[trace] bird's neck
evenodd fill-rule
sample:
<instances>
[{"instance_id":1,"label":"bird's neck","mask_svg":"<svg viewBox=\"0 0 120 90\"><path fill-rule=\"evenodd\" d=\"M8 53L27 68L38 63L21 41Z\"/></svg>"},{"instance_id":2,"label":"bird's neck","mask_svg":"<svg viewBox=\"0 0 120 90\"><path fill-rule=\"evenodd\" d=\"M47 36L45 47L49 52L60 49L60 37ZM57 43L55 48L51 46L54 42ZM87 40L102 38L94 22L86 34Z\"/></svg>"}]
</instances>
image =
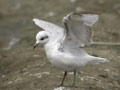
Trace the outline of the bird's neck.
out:
<instances>
[{"instance_id":1,"label":"bird's neck","mask_svg":"<svg viewBox=\"0 0 120 90\"><path fill-rule=\"evenodd\" d=\"M58 50L59 46L59 44L57 43L48 43L45 45L44 46L46 53L46 54L50 53L49 54L53 52L54 50Z\"/></svg>"}]
</instances>

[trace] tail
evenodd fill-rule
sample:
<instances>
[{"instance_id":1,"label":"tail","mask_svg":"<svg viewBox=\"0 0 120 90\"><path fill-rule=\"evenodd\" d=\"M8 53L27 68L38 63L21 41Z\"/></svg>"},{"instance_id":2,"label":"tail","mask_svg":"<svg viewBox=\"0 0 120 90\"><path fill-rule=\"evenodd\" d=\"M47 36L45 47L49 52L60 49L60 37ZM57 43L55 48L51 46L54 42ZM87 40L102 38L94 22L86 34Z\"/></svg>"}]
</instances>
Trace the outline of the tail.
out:
<instances>
[{"instance_id":1,"label":"tail","mask_svg":"<svg viewBox=\"0 0 120 90\"><path fill-rule=\"evenodd\" d=\"M109 60L105 58L96 57L92 56L89 57L91 57L91 61L90 59L89 64L97 64L107 62L109 62Z\"/></svg>"}]
</instances>

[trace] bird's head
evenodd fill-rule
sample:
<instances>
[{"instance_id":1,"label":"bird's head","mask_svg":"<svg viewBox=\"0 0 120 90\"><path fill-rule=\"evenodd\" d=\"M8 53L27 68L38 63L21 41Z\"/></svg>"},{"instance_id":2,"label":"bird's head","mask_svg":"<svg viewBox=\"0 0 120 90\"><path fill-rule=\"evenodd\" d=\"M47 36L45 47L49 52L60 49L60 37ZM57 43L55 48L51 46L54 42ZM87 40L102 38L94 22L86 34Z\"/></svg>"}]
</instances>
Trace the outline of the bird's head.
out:
<instances>
[{"instance_id":1,"label":"bird's head","mask_svg":"<svg viewBox=\"0 0 120 90\"><path fill-rule=\"evenodd\" d=\"M41 31L37 33L36 38L36 42L33 48L34 50L39 44L44 45L49 41L49 37L47 33L45 32L47 31Z\"/></svg>"}]
</instances>

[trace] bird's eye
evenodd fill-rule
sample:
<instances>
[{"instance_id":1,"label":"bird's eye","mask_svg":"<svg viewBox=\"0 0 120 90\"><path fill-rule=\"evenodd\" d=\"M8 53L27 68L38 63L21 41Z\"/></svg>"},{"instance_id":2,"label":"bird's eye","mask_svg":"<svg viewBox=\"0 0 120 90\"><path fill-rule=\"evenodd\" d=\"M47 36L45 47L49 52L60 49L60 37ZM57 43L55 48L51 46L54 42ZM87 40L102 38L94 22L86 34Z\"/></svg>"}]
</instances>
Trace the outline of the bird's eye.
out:
<instances>
[{"instance_id":1,"label":"bird's eye","mask_svg":"<svg viewBox=\"0 0 120 90\"><path fill-rule=\"evenodd\" d=\"M44 40L45 38L44 37L39 40Z\"/></svg>"},{"instance_id":2,"label":"bird's eye","mask_svg":"<svg viewBox=\"0 0 120 90\"><path fill-rule=\"evenodd\" d=\"M39 40L45 40L43 39L48 38L48 36L44 36L46 37L43 37Z\"/></svg>"}]
</instances>

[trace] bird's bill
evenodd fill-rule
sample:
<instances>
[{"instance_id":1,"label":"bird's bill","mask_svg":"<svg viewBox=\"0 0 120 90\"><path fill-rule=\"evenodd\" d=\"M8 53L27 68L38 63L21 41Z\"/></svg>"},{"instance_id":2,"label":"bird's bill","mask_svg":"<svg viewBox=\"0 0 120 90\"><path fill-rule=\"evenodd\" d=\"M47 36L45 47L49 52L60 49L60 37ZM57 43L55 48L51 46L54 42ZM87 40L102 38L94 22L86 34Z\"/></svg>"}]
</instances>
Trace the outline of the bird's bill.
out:
<instances>
[{"instance_id":1,"label":"bird's bill","mask_svg":"<svg viewBox=\"0 0 120 90\"><path fill-rule=\"evenodd\" d=\"M39 44L40 43L35 43L33 47L34 50Z\"/></svg>"}]
</instances>

